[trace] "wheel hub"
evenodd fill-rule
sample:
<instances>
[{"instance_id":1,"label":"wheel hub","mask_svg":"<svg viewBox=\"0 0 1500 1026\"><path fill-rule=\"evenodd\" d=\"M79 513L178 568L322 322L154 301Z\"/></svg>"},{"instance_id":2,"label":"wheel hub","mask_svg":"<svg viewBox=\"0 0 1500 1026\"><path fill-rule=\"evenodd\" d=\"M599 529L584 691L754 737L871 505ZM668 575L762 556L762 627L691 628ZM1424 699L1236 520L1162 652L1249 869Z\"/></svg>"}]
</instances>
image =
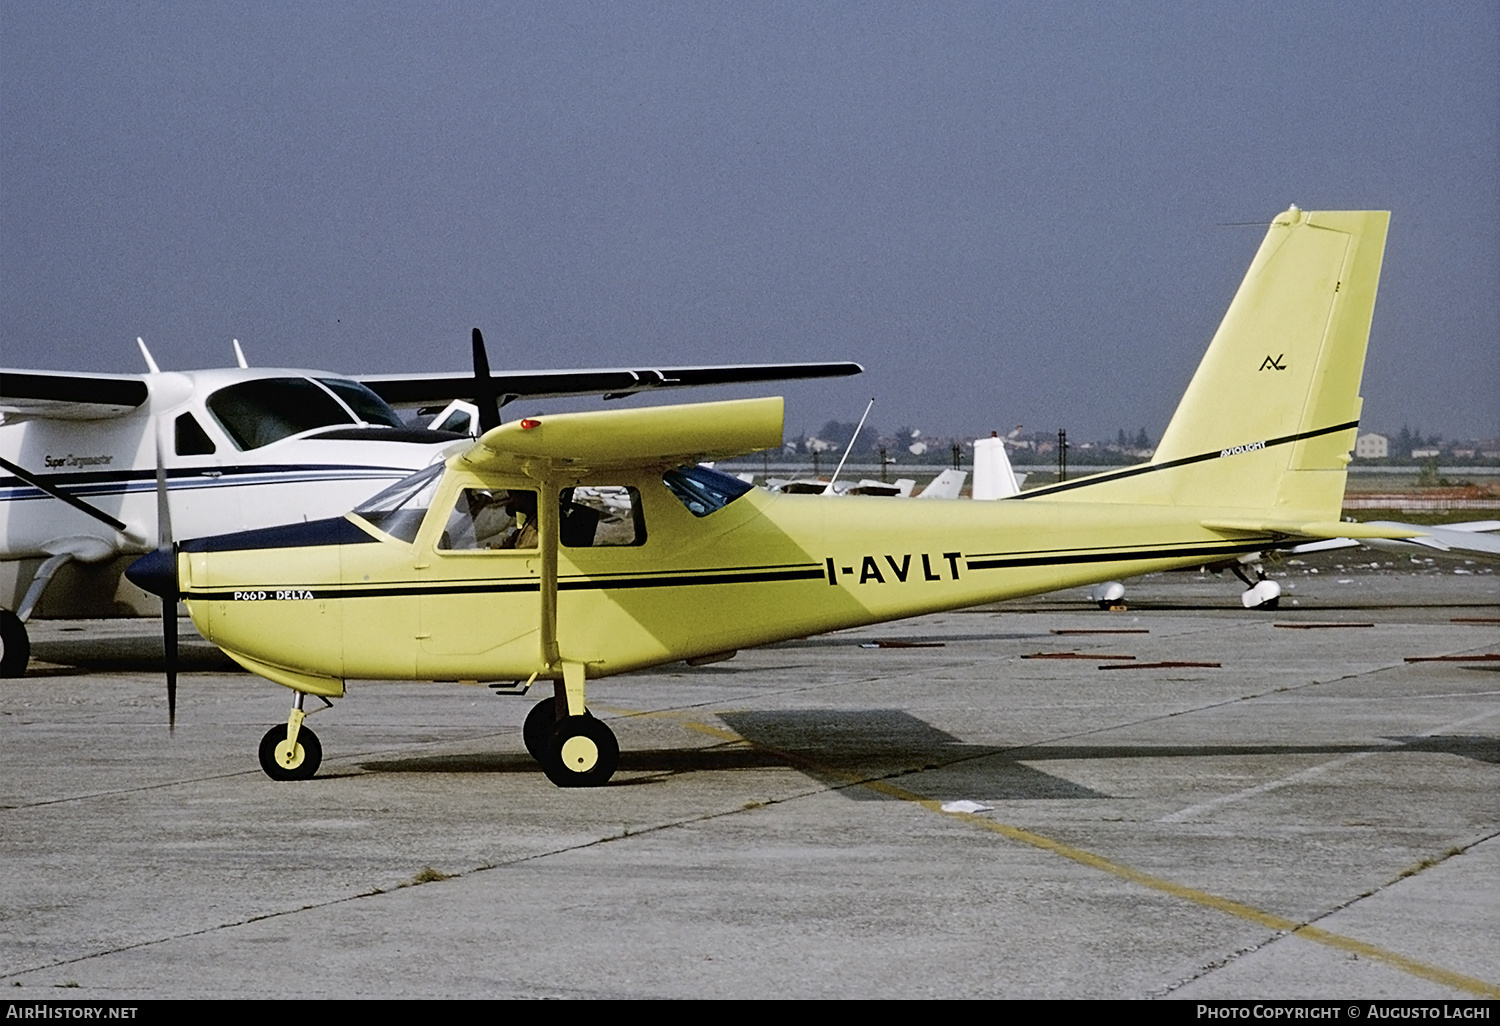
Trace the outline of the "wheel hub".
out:
<instances>
[{"instance_id":1,"label":"wheel hub","mask_svg":"<svg viewBox=\"0 0 1500 1026\"><path fill-rule=\"evenodd\" d=\"M593 769L599 758L599 748L593 740L585 736L573 736L563 743L560 754L562 765L571 772L586 773Z\"/></svg>"},{"instance_id":2,"label":"wheel hub","mask_svg":"<svg viewBox=\"0 0 1500 1026\"><path fill-rule=\"evenodd\" d=\"M283 740L275 746L275 759L278 764L287 769L294 769L301 764L305 756L305 752L302 744L292 745L287 740Z\"/></svg>"}]
</instances>

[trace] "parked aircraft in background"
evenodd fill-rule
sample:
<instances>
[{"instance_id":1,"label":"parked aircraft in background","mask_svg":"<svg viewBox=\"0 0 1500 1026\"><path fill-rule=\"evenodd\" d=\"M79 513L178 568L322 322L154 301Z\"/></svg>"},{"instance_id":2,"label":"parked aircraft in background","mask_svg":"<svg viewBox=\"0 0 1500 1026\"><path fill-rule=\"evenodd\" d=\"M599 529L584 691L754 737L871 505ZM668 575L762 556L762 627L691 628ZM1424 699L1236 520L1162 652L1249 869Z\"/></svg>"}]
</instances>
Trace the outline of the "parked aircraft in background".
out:
<instances>
[{"instance_id":1,"label":"parked aircraft in background","mask_svg":"<svg viewBox=\"0 0 1500 1026\"><path fill-rule=\"evenodd\" d=\"M468 442L468 435L495 425L470 422L486 406L496 410L515 399L597 395L615 398L672 388L846 375L862 370L856 363L819 363L490 372L478 329L472 333L476 371L470 374L344 375L312 370L249 368L236 341L237 368L163 373L140 341L149 372L135 376L0 369L0 677L20 676L30 656L25 621L34 616L90 617L154 613L156 601L121 578L127 562L156 547L167 519L178 537L203 536L334 516ZM392 407L450 402L435 430L408 427ZM164 480L165 510L158 510L157 477Z\"/></svg>"},{"instance_id":2,"label":"parked aircraft in background","mask_svg":"<svg viewBox=\"0 0 1500 1026\"><path fill-rule=\"evenodd\" d=\"M684 659L709 660L742 647L1087 584L1110 576L1186 567L1337 536L1407 538L1418 532L1342 523L1338 520L1361 401L1358 394L1388 221L1384 212L1305 213L1295 208L1277 216L1150 463L1038 488L996 502L909 503L773 494L698 464L780 446L783 404L777 399L532 417L487 429L479 440L336 519L165 546L131 566L131 578L171 602L183 597L199 631L245 667L294 691L291 713L261 739L261 766L275 779L305 779L317 770L322 746L305 724L304 696L343 697L347 678L515 683L514 694L547 680L555 689L526 719L522 738L549 778L563 787L606 783L618 765L618 741L585 706L586 681ZM590 496L606 490L619 500L609 509Z\"/></svg>"},{"instance_id":3,"label":"parked aircraft in background","mask_svg":"<svg viewBox=\"0 0 1500 1026\"><path fill-rule=\"evenodd\" d=\"M1281 550L1289 555L1302 555L1361 547L1404 555L1465 562L1500 562L1500 519L1440 525L1421 525L1388 521L1365 521L1362 527L1408 533L1411 537L1367 538L1340 537L1301 544ZM1263 553L1255 552L1225 563L1204 567L1216 571L1230 570L1247 585L1240 599L1245 608L1277 609L1282 591L1280 584L1265 575ZM1112 580L1093 585L1088 592L1088 598L1104 609L1116 608L1125 602L1127 591L1124 582Z\"/></svg>"}]
</instances>

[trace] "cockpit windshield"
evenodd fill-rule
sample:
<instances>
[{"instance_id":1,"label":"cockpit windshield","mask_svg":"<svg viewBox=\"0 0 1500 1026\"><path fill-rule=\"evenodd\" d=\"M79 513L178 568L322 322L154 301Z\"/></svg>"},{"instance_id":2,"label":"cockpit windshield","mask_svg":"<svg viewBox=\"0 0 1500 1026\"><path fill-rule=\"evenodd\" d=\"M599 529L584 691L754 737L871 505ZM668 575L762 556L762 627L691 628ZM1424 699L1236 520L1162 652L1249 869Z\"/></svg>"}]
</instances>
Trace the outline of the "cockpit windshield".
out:
<instances>
[{"instance_id":1,"label":"cockpit windshield","mask_svg":"<svg viewBox=\"0 0 1500 1026\"><path fill-rule=\"evenodd\" d=\"M413 542L423 519L435 495L445 467L442 462L438 462L397 482L356 507L352 512L382 531L406 542Z\"/></svg>"},{"instance_id":2,"label":"cockpit windshield","mask_svg":"<svg viewBox=\"0 0 1500 1026\"><path fill-rule=\"evenodd\" d=\"M400 428L405 426L398 415L375 393L360 383L351 380L320 378L319 383L330 389L365 423Z\"/></svg>"},{"instance_id":3,"label":"cockpit windshield","mask_svg":"<svg viewBox=\"0 0 1500 1026\"><path fill-rule=\"evenodd\" d=\"M396 414L375 394L356 382L332 379L316 382L307 378L268 378L241 382L218 390L209 397L205 405L241 450L251 450L315 428L366 423L400 427L401 423Z\"/></svg>"}]
</instances>

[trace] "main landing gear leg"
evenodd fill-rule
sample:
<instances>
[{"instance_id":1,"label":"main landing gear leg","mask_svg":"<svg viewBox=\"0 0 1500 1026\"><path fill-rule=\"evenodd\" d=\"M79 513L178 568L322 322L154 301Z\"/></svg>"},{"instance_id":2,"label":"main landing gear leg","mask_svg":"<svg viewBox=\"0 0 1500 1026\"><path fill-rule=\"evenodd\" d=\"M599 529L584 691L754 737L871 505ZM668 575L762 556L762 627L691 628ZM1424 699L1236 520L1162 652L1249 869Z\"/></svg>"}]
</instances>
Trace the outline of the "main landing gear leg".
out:
<instances>
[{"instance_id":1,"label":"main landing gear leg","mask_svg":"<svg viewBox=\"0 0 1500 1026\"><path fill-rule=\"evenodd\" d=\"M259 749L259 757L262 768L272 779L284 781L309 779L314 775L320 764L322 755L321 745L316 735L302 723L307 714L304 710L305 693L295 692L294 702L287 723L271 728L262 739ZM325 698L325 707L332 707Z\"/></svg>"},{"instance_id":2,"label":"main landing gear leg","mask_svg":"<svg viewBox=\"0 0 1500 1026\"><path fill-rule=\"evenodd\" d=\"M557 683L554 698L543 701L533 708L523 727L523 738L530 753L536 758L551 781L561 787L590 787L603 785L610 779L618 765L619 750L617 740L610 728L589 713L584 704L584 668L582 664L564 663L564 680Z\"/></svg>"}]
</instances>

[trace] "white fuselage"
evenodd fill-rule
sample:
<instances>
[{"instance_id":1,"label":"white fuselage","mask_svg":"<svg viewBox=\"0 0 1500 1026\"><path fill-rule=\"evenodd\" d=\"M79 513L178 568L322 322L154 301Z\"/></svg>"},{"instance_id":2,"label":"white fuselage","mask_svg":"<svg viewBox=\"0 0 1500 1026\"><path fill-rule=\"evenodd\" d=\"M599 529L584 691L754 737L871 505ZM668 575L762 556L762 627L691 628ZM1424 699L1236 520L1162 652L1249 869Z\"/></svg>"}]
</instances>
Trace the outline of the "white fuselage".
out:
<instances>
[{"instance_id":1,"label":"white fuselage","mask_svg":"<svg viewBox=\"0 0 1500 1026\"><path fill-rule=\"evenodd\" d=\"M148 374L149 399L125 415L95 419L11 418L0 424L0 456L125 524L124 533L5 472L0 479L0 606L14 610L35 572L35 562L66 551L80 564L126 563L129 557L156 548L159 539L157 480L158 450L165 470L172 536L178 540L340 515L383 488L439 458L454 442L450 434L431 441L385 440L346 405L347 419L295 432L265 444L243 448L207 404L208 397L226 386L262 379L333 378L321 372L253 369ZM100 613L129 611L141 604L102 594ZM114 571L87 585L93 590L131 589ZM341 428L373 437L339 439L315 437ZM179 419L188 414L202 434L180 431ZM50 603L77 609L78 602Z\"/></svg>"}]
</instances>

